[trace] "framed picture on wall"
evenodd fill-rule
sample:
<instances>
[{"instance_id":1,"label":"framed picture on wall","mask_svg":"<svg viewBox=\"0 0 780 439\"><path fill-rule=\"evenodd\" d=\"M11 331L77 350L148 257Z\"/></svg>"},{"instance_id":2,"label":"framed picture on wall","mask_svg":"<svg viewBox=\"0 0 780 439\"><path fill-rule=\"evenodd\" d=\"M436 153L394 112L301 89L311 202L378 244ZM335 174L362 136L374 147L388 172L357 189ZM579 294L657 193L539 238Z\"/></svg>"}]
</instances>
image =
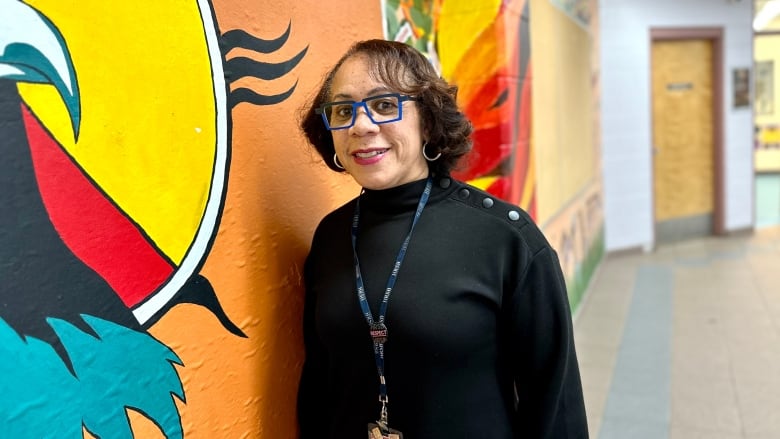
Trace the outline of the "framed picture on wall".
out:
<instances>
[{"instance_id":1,"label":"framed picture on wall","mask_svg":"<svg viewBox=\"0 0 780 439\"><path fill-rule=\"evenodd\" d=\"M774 66L774 60L767 61L758 61L755 65L755 106L754 106L756 114L765 115L774 113L774 92L773 88Z\"/></svg>"},{"instance_id":2,"label":"framed picture on wall","mask_svg":"<svg viewBox=\"0 0 780 439\"><path fill-rule=\"evenodd\" d=\"M733 104L734 108L742 108L750 106L750 70L747 68L738 68L733 70L733 87L734 99Z\"/></svg>"}]
</instances>

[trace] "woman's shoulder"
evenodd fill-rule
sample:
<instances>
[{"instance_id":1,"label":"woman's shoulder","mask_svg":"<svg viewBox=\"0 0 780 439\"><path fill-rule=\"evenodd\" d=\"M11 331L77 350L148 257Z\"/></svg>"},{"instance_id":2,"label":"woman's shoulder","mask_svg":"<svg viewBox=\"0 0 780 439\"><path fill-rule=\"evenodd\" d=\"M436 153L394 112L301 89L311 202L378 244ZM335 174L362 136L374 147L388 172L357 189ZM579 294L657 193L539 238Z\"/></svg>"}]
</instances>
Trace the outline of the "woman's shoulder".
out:
<instances>
[{"instance_id":1,"label":"woman's shoulder","mask_svg":"<svg viewBox=\"0 0 780 439\"><path fill-rule=\"evenodd\" d=\"M457 180L453 180L453 184L458 185L449 197L461 212L455 218L476 217L478 221L484 222L490 226L517 235L522 239L527 242L531 250L537 250L549 245L541 230L528 212L519 206L511 203L470 184Z\"/></svg>"},{"instance_id":2,"label":"woman's shoulder","mask_svg":"<svg viewBox=\"0 0 780 439\"><path fill-rule=\"evenodd\" d=\"M523 227L530 224L535 225L534 221L528 213L519 206L510 203L482 189L465 182L453 179L452 182L456 187L450 196L450 200L455 201L459 204L482 215L496 219L516 227Z\"/></svg>"}]
</instances>

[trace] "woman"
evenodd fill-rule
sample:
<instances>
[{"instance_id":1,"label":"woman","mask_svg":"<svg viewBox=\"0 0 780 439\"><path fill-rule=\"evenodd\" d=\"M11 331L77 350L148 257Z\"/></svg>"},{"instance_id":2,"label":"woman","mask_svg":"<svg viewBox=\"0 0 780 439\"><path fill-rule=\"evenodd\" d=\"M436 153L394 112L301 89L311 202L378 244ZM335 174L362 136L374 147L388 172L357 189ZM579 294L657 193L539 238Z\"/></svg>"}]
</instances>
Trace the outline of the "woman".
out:
<instances>
[{"instance_id":1,"label":"woman","mask_svg":"<svg viewBox=\"0 0 780 439\"><path fill-rule=\"evenodd\" d=\"M306 136L332 170L349 174L364 189L358 197L325 217L317 228L305 266L306 301L304 315L305 360L299 392L299 419L302 438L392 438L403 434L406 439L467 438L587 438L586 421L567 294L556 254L525 212L450 177L449 172L470 149L471 124L456 107L456 88L441 80L425 57L408 45L380 40L357 42L331 70L300 124Z\"/></svg>"}]
</instances>

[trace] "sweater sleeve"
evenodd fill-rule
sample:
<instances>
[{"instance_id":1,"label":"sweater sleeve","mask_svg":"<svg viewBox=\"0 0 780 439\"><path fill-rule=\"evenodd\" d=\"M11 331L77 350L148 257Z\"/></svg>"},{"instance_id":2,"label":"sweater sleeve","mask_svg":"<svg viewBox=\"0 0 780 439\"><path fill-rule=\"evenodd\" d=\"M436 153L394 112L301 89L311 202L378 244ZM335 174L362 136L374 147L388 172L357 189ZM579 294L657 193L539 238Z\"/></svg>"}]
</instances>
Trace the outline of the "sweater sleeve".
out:
<instances>
[{"instance_id":1,"label":"sweater sleeve","mask_svg":"<svg viewBox=\"0 0 780 439\"><path fill-rule=\"evenodd\" d=\"M305 353L305 358L299 385L297 407L298 421L301 439L317 438L322 437L323 431L327 430L328 423L327 418L327 354L316 333L315 311L316 307L316 300L308 285L309 277L307 273L310 261L307 260L304 270L304 278L307 283L303 316L303 334Z\"/></svg>"},{"instance_id":2,"label":"sweater sleeve","mask_svg":"<svg viewBox=\"0 0 780 439\"><path fill-rule=\"evenodd\" d=\"M588 431L580 377L575 351L570 306L562 273L556 253L549 246L545 246L532 255L520 282L510 299L509 313L511 365L514 379L517 402L515 417L515 430L522 438L567 439L588 437Z\"/></svg>"}]
</instances>

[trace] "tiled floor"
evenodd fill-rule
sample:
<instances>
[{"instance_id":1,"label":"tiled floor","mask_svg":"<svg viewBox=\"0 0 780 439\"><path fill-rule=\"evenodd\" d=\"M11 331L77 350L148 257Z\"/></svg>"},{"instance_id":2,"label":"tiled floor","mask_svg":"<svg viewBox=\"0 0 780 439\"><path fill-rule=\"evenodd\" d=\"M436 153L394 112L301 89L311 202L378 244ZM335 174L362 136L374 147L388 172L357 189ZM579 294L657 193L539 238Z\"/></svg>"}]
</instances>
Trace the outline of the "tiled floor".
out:
<instances>
[{"instance_id":1,"label":"tiled floor","mask_svg":"<svg viewBox=\"0 0 780 439\"><path fill-rule=\"evenodd\" d=\"M662 246L650 253L611 254L605 257L575 318L575 334L592 439L780 439L780 226L755 230L751 235L707 238Z\"/></svg>"}]
</instances>

